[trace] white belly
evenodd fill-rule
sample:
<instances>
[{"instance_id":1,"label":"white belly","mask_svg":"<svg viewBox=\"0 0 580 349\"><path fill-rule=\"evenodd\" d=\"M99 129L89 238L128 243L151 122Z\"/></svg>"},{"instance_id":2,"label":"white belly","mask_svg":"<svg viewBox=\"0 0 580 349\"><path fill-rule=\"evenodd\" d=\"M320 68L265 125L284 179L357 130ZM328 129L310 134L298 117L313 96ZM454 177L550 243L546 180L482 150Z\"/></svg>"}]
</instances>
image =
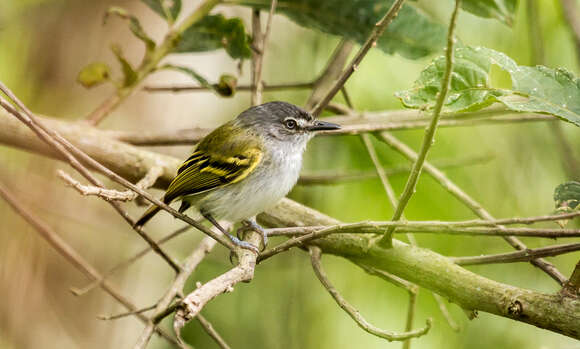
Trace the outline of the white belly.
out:
<instances>
[{"instance_id":1,"label":"white belly","mask_svg":"<svg viewBox=\"0 0 580 349\"><path fill-rule=\"evenodd\" d=\"M223 219L233 222L237 222L254 216L275 205L281 198L285 197L297 182L302 162L302 151L288 153L276 152L264 158L254 171L241 181L207 193L203 198L199 198L194 204L201 211L207 212L217 219Z\"/></svg>"}]
</instances>

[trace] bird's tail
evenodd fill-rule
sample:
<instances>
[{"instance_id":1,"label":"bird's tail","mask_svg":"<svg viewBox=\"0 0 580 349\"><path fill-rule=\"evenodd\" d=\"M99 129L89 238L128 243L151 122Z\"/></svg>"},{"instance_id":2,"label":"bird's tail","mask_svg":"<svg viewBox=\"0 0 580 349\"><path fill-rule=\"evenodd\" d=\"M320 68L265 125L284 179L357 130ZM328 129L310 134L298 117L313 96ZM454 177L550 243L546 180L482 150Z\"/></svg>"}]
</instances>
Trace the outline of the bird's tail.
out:
<instances>
[{"instance_id":1,"label":"bird's tail","mask_svg":"<svg viewBox=\"0 0 580 349\"><path fill-rule=\"evenodd\" d=\"M145 224L155 215L160 211L160 207L159 207L155 205L150 206L148 209L134 225L134 227L141 227Z\"/></svg>"}]
</instances>

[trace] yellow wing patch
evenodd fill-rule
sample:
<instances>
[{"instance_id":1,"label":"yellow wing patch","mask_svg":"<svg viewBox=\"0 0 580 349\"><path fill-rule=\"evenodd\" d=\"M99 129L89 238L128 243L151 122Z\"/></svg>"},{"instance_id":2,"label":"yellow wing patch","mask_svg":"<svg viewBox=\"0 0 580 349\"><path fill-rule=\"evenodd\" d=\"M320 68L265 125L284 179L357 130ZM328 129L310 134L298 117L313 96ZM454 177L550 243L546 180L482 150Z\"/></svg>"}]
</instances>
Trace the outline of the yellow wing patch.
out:
<instances>
[{"instance_id":1,"label":"yellow wing patch","mask_svg":"<svg viewBox=\"0 0 580 349\"><path fill-rule=\"evenodd\" d=\"M209 154L201 150L195 151L180 167L177 175L168 188L164 197L164 201L168 203L181 196L197 194L238 182L247 177L256 167L260 162L262 158L262 151L257 148L250 148L242 153L231 156L224 156L220 154Z\"/></svg>"}]
</instances>

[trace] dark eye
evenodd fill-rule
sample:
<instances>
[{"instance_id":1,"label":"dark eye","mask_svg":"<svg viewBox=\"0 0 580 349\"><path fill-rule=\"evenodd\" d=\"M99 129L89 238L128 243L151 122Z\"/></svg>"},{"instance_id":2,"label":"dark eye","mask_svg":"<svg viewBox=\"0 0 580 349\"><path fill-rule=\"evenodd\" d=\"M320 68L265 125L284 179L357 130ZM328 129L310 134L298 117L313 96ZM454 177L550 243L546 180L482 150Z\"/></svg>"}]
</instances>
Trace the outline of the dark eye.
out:
<instances>
[{"instance_id":1,"label":"dark eye","mask_svg":"<svg viewBox=\"0 0 580 349\"><path fill-rule=\"evenodd\" d=\"M296 128L297 124L295 120L291 119L288 119L284 121L285 126L289 129L293 129Z\"/></svg>"}]
</instances>

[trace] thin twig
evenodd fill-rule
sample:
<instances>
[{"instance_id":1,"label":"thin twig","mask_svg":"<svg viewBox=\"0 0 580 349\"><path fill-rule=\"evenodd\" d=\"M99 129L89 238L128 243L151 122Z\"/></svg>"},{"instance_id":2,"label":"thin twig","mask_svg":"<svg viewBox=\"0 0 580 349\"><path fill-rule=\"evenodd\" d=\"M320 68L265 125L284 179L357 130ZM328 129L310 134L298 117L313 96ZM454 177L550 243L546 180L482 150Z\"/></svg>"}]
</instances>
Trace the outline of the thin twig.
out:
<instances>
[{"instance_id":1,"label":"thin twig","mask_svg":"<svg viewBox=\"0 0 580 349\"><path fill-rule=\"evenodd\" d=\"M354 42L343 38L337 46L329 59L323 71L315 81L312 87L312 91L304 107L307 111L312 108L324 97L325 90L330 87L333 82L339 77L348 58L354 46Z\"/></svg>"},{"instance_id":2,"label":"thin twig","mask_svg":"<svg viewBox=\"0 0 580 349\"><path fill-rule=\"evenodd\" d=\"M319 172L305 173L299 177L297 184L306 186L313 185L331 185L340 184L348 182L356 182L364 180L373 179L378 177L377 170L368 171L340 173L325 171ZM487 163L495 157L491 155L482 155L471 157L455 158L434 160L433 163L440 168L450 169L482 164ZM383 167L382 170L387 177L396 175L407 174L411 169L411 165L405 164L401 164L390 167Z\"/></svg>"},{"instance_id":3,"label":"thin twig","mask_svg":"<svg viewBox=\"0 0 580 349\"><path fill-rule=\"evenodd\" d=\"M401 341L410 338L416 338L425 334L430 330L432 321L431 319L427 319L425 327L413 331L398 333L381 329L369 323L360 315L359 311L346 301L334 287L330 282L323 269L321 263L321 250L317 247L310 247L311 263L315 273L319 280L331 295L339 306L364 330L369 333L389 341Z\"/></svg>"},{"instance_id":4,"label":"thin twig","mask_svg":"<svg viewBox=\"0 0 580 349\"><path fill-rule=\"evenodd\" d=\"M220 335L214 328L210 322L201 314L197 314L196 319L199 322L202 327L210 336L216 343L220 348L225 349L230 349L230 347Z\"/></svg>"},{"instance_id":5,"label":"thin twig","mask_svg":"<svg viewBox=\"0 0 580 349\"><path fill-rule=\"evenodd\" d=\"M98 270L89 263L48 225L33 214L18 202L15 196L6 189L4 185L0 182L0 195L14 210L18 214L37 231L40 236L54 249L71 264L88 278L94 280L102 278ZM131 311L136 311L137 307L126 298L109 282L103 282L100 287L128 310ZM156 332L172 344L177 345L177 341L162 329L157 329ZM135 316L144 323L148 321L147 317L137 312Z\"/></svg>"},{"instance_id":6,"label":"thin twig","mask_svg":"<svg viewBox=\"0 0 580 349\"><path fill-rule=\"evenodd\" d=\"M428 125L428 119L422 116L417 111L390 110L382 112L355 114L347 118L339 116L329 117L328 120L342 125L341 130L331 131L321 131L316 135L325 136L354 135L365 133L400 130L423 129ZM129 131L104 131L110 138L135 145L148 146L164 146L191 145L195 144L212 131L211 129L194 128L168 131L133 132ZM527 122L557 122L554 117L536 114L526 114L516 113L506 116L504 111L495 110L470 113L474 116L464 115L460 118L452 119L452 114L447 118L441 118L438 127L463 127L502 124L513 124Z\"/></svg>"},{"instance_id":7,"label":"thin twig","mask_svg":"<svg viewBox=\"0 0 580 349\"><path fill-rule=\"evenodd\" d=\"M88 185L84 185L74 179L65 172L61 170L57 170L57 176L63 180L69 185L75 189L81 194L85 196L98 196L106 200L123 201L125 202L134 200L139 196L136 192L129 190L121 191L93 186ZM149 171L136 185L138 187L145 190L153 186L156 181L163 173L163 168L158 166L156 167L151 167Z\"/></svg>"},{"instance_id":8,"label":"thin twig","mask_svg":"<svg viewBox=\"0 0 580 349\"><path fill-rule=\"evenodd\" d=\"M576 297L580 296L580 260L576 265L568 281L564 285L560 292L563 295Z\"/></svg>"},{"instance_id":9,"label":"thin twig","mask_svg":"<svg viewBox=\"0 0 580 349\"><path fill-rule=\"evenodd\" d=\"M466 206L475 214L479 217L485 220L494 221L494 217L475 200L460 188L441 171L437 168L428 162L425 162L424 168L427 173L439 183L444 188ZM417 153L415 152L405 144L387 132L379 133L379 138L394 149L399 152L411 161L415 161L417 157ZM540 258L531 261L531 263L541 269L561 285L566 281L566 277L552 264ZM518 250L524 250L528 247L517 238L505 235L504 239L513 247ZM497 227L503 228L502 224Z\"/></svg>"},{"instance_id":10,"label":"thin twig","mask_svg":"<svg viewBox=\"0 0 580 349\"><path fill-rule=\"evenodd\" d=\"M397 15L406 0L396 0L381 20L376 23L369 37L346 68L341 74L338 80L334 85L317 104L311 112L313 115L318 116L325 107L340 90L353 73L358 69L358 67L370 49L375 46L377 41L384 31Z\"/></svg>"},{"instance_id":11,"label":"thin twig","mask_svg":"<svg viewBox=\"0 0 580 349\"><path fill-rule=\"evenodd\" d=\"M252 91L252 105L262 104L262 94L263 88L262 77L263 63L272 21L277 4L277 0L271 0L271 4L269 14L265 31L262 36L261 30L260 15L260 10L254 10L253 16L254 44L258 50L253 52L253 82L254 88Z\"/></svg>"},{"instance_id":12,"label":"thin twig","mask_svg":"<svg viewBox=\"0 0 580 349\"><path fill-rule=\"evenodd\" d=\"M414 192L425 161L429 150L434 140L435 134L443 106L446 100L452 75L454 59L454 32L461 2L461 0L455 0L455 7L451 16L448 32L446 52L446 66L440 89L433 112L433 116L429 125L425 132L421 147L410 174L398 204L391 220L396 221L400 220L407 205ZM388 228L379 243L382 247L390 246L391 242L391 236L395 228Z\"/></svg>"},{"instance_id":13,"label":"thin twig","mask_svg":"<svg viewBox=\"0 0 580 349\"><path fill-rule=\"evenodd\" d=\"M156 305L155 310L150 320L147 324L145 328L134 347L135 349L146 347L157 324L158 315L164 312L171 304L177 295L182 293L185 282L197 266L212 249L215 245L216 241L211 238L206 236L187 258L184 262L182 270L176 277L174 281L171 285L168 290ZM181 342L180 338L177 339Z\"/></svg>"},{"instance_id":14,"label":"thin twig","mask_svg":"<svg viewBox=\"0 0 580 349\"><path fill-rule=\"evenodd\" d=\"M580 250L580 243L572 243L570 244L564 244L551 246L547 246L539 248L522 250L514 252L498 254L477 256L457 257L448 257L455 263L461 265L489 264L500 263L526 262L539 257L544 257L555 256Z\"/></svg>"},{"instance_id":15,"label":"thin twig","mask_svg":"<svg viewBox=\"0 0 580 349\"><path fill-rule=\"evenodd\" d=\"M39 123L33 114L4 84L0 82L0 90L14 102L24 113L19 112L8 103L5 99L0 96L0 106L13 115L31 129L38 137L63 156L66 161L92 184L98 187L104 188L104 185L95 177L90 172L84 165L79 162L75 156L79 156L84 161L94 168L99 169L102 173L112 175L110 177L119 178L132 189L146 195L149 195L128 181L123 179L81 151L55 132L47 128L41 123ZM177 272L181 269L178 264L154 242L152 238L141 229L134 229L153 249L159 255ZM133 227L134 222L123 209L117 201L107 201L124 219Z\"/></svg>"},{"instance_id":16,"label":"thin twig","mask_svg":"<svg viewBox=\"0 0 580 349\"><path fill-rule=\"evenodd\" d=\"M153 249L149 246L136 253L136 254L124 261L118 264L111 268L107 271L102 274L102 278L97 279L85 286L80 288L71 288L71 292L77 296L83 295L97 287L105 280L106 280L119 271L124 269L128 267L151 251ZM180 235L191 228L191 226L187 225L181 228L180 228L155 242L160 246L174 238Z\"/></svg>"},{"instance_id":17,"label":"thin twig","mask_svg":"<svg viewBox=\"0 0 580 349\"><path fill-rule=\"evenodd\" d=\"M125 312L113 315L106 315L98 316L98 319L106 321L119 319L137 314L140 314L151 310L155 308L156 304L150 306L132 311Z\"/></svg>"},{"instance_id":18,"label":"thin twig","mask_svg":"<svg viewBox=\"0 0 580 349\"><path fill-rule=\"evenodd\" d=\"M139 67L136 71L136 80L129 85L121 88L103 102L92 112L87 117L87 121L93 125L97 125L114 110L128 97L133 94L144 79L157 68L160 61L174 49L184 31L203 18L221 1L219 0L204 0L199 6L174 29L170 30L161 43L152 51L145 54Z\"/></svg>"},{"instance_id":19,"label":"thin twig","mask_svg":"<svg viewBox=\"0 0 580 349\"><path fill-rule=\"evenodd\" d=\"M180 92L196 92L213 91L210 87L202 86L184 85L162 86L153 85L155 86L147 86L143 87L143 90L149 92L171 92L175 93ZM262 87L263 91L281 91L295 89L308 89L313 88L314 82L291 83L271 84L267 84L266 82L262 82ZM240 85L235 87L238 93L242 91L246 92L250 92L256 87L253 85Z\"/></svg>"}]
</instances>

